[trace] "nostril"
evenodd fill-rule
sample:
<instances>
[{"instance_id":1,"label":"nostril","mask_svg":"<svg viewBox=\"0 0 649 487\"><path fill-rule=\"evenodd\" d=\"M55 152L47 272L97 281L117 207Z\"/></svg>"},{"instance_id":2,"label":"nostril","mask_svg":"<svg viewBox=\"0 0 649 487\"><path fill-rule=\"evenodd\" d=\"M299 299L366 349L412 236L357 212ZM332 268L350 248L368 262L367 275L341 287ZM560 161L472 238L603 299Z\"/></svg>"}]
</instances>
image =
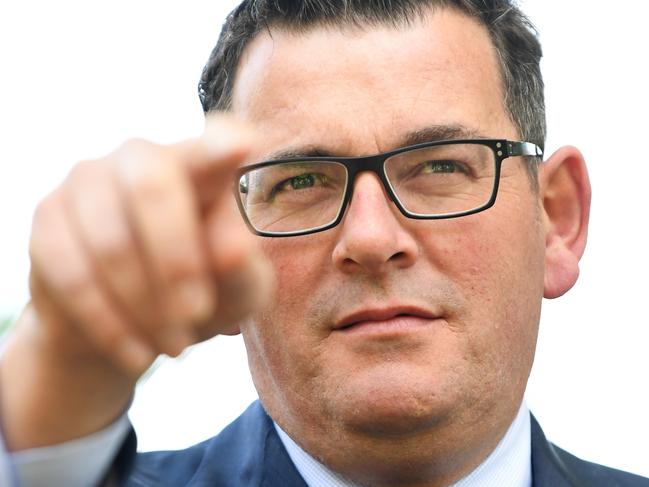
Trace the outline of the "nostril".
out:
<instances>
[{"instance_id":1,"label":"nostril","mask_svg":"<svg viewBox=\"0 0 649 487\"><path fill-rule=\"evenodd\" d=\"M416 252L399 251L393 254L388 260L390 262L394 265L399 268L405 268L410 266L414 264L416 260Z\"/></svg>"},{"instance_id":2,"label":"nostril","mask_svg":"<svg viewBox=\"0 0 649 487\"><path fill-rule=\"evenodd\" d=\"M403 250L394 253L388 260L388 261L396 263L407 263L412 261L415 257L416 252L406 251L408 250Z\"/></svg>"}]
</instances>

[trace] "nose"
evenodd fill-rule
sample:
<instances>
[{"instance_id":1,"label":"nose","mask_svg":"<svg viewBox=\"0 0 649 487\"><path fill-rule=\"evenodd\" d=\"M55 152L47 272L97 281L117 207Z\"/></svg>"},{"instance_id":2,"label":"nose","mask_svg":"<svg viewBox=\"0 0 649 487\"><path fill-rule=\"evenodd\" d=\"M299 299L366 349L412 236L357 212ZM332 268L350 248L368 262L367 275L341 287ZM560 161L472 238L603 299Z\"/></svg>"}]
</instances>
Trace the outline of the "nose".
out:
<instances>
[{"instance_id":1,"label":"nose","mask_svg":"<svg viewBox=\"0 0 649 487\"><path fill-rule=\"evenodd\" d=\"M373 275L381 275L394 268L407 268L415 263L419 253L419 247L414 237L404 226L406 219L392 203L382 183L376 174L365 172L357 175L353 188L353 194L340 227L338 238L332 256L335 266L346 273L356 273L360 272ZM406 226L417 223L412 219Z\"/></svg>"}]
</instances>

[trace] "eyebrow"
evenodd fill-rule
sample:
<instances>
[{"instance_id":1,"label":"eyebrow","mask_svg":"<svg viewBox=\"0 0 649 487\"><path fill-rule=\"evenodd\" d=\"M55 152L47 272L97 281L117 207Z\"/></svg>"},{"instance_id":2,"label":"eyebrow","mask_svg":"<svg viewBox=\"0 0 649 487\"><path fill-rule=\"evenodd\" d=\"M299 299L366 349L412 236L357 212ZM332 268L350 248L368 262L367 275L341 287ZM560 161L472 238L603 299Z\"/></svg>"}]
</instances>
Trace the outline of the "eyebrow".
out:
<instances>
[{"instance_id":1,"label":"eyebrow","mask_svg":"<svg viewBox=\"0 0 649 487\"><path fill-rule=\"evenodd\" d=\"M476 131L458 124L452 125L432 125L413 131L407 132L393 149L428 142L445 140L485 138ZM265 160L274 160L304 157L346 157L350 155L337 154L323 147L315 145L304 145L306 146L291 147L274 152L267 156Z\"/></svg>"},{"instance_id":2,"label":"eyebrow","mask_svg":"<svg viewBox=\"0 0 649 487\"><path fill-rule=\"evenodd\" d=\"M483 138L476 130L470 129L462 125L432 125L419 130L413 131L406 134L400 141L398 147L420 144L421 143L445 140L470 139Z\"/></svg>"}]
</instances>

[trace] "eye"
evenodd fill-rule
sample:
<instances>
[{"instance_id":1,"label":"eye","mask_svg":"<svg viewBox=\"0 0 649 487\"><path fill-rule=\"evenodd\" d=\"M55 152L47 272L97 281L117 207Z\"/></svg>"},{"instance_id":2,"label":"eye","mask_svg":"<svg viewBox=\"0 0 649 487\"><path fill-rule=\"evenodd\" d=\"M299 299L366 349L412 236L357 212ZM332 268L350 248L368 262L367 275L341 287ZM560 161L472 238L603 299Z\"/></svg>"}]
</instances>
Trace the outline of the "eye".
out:
<instances>
[{"instance_id":1,"label":"eye","mask_svg":"<svg viewBox=\"0 0 649 487\"><path fill-rule=\"evenodd\" d=\"M422 163L420 171L422 173L428 174L431 173L451 173L460 172L466 174L467 172L465 168L456 161L448 160L433 160Z\"/></svg>"},{"instance_id":2,"label":"eye","mask_svg":"<svg viewBox=\"0 0 649 487\"><path fill-rule=\"evenodd\" d=\"M318 185L323 186L326 184L327 180L326 176L322 174L312 173L305 173L284 180L273 187L273 195L282 192L306 189L314 187Z\"/></svg>"}]
</instances>

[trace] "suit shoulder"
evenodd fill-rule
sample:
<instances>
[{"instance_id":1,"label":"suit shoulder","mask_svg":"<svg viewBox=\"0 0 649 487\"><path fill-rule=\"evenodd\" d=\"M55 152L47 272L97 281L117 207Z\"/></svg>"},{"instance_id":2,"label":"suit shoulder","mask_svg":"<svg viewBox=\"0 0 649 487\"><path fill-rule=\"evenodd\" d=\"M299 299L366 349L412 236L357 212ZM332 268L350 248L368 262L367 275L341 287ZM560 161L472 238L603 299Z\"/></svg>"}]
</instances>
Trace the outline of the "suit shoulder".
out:
<instances>
[{"instance_id":1,"label":"suit shoulder","mask_svg":"<svg viewBox=\"0 0 649 487\"><path fill-rule=\"evenodd\" d=\"M551 445L559 460L565 466L566 470L573 473L578 482L575 486L595 486L618 487L649 487L649 479L638 475L583 460L558 447Z\"/></svg>"},{"instance_id":2,"label":"suit shoulder","mask_svg":"<svg viewBox=\"0 0 649 487\"><path fill-rule=\"evenodd\" d=\"M138 453L135 459L126 484L129 487L163 485L186 485L200 466L205 456L210 439L186 449L174 451L161 451Z\"/></svg>"},{"instance_id":3,"label":"suit shoulder","mask_svg":"<svg viewBox=\"0 0 649 487\"><path fill-rule=\"evenodd\" d=\"M212 480L217 485L257 485L258 469L247 468L248 464L259 465L262 458L271 424L258 403L253 403L248 410L216 436L212 438L182 450L139 453L135 456L132 467L128 473L127 487L162 486L181 486L196 483L204 477ZM242 482L243 477L246 481Z\"/></svg>"},{"instance_id":4,"label":"suit shoulder","mask_svg":"<svg viewBox=\"0 0 649 487\"><path fill-rule=\"evenodd\" d=\"M633 474L583 460L556 446L547 440L536 419L532 414L531 420L532 454L532 467L535 487L649 487L649 479Z\"/></svg>"}]
</instances>

